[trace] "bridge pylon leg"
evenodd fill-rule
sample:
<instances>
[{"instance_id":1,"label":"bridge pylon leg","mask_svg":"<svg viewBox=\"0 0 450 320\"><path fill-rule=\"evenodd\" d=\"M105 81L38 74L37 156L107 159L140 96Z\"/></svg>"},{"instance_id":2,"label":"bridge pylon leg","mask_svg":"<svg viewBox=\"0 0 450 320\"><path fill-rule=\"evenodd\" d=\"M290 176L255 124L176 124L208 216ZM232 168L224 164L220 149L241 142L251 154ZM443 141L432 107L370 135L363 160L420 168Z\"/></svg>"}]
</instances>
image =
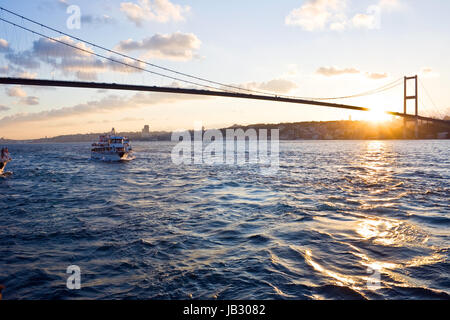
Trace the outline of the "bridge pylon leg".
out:
<instances>
[{"instance_id":1,"label":"bridge pylon leg","mask_svg":"<svg viewBox=\"0 0 450 320\"><path fill-rule=\"evenodd\" d=\"M407 94L407 78L405 75L404 80L404 112L403 112L406 116L407 112L407 98L406 100ZM404 139L407 139L407 121L406 117L403 117L403 135Z\"/></svg>"},{"instance_id":2,"label":"bridge pylon leg","mask_svg":"<svg viewBox=\"0 0 450 320\"><path fill-rule=\"evenodd\" d=\"M407 101L410 100L415 100L415 114L414 135L417 140L419 137L419 131L418 110L418 76L416 75L412 77L404 77L404 113L406 116L407 112ZM415 82L415 94L411 96L408 96L407 91L407 84L408 80L414 80ZM407 131L407 121L405 116L404 119L404 135L406 139Z\"/></svg>"}]
</instances>

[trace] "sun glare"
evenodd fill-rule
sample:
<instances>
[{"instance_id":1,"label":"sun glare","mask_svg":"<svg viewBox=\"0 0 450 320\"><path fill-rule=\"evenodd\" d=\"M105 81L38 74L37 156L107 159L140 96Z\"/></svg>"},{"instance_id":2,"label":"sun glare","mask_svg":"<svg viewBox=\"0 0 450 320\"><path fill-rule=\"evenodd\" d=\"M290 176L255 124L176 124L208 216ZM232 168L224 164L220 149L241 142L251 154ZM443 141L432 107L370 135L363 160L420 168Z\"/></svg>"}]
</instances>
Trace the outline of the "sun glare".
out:
<instances>
[{"instance_id":1,"label":"sun glare","mask_svg":"<svg viewBox=\"0 0 450 320\"><path fill-rule=\"evenodd\" d=\"M382 110L370 110L367 114L366 116L368 121L375 122L377 123L389 121L391 118L391 116L384 111Z\"/></svg>"}]
</instances>

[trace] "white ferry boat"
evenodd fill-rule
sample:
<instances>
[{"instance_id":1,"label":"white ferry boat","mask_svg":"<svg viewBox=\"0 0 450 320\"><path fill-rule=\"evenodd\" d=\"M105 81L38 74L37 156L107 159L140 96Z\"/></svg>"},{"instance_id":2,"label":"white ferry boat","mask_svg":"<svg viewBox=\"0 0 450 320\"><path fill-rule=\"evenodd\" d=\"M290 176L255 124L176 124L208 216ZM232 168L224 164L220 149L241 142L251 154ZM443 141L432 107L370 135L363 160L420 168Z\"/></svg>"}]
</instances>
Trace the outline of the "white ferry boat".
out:
<instances>
[{"instance_id":1,"label":"white ferry boat","mask_svg":"<svg viewBox=\"0 0 450 320\"><path fill-rule=\"evenodd\" d=\"M0 160L0 175L3 175L5 167L8 162L12 161L11 156L10 158L9 152L7 148L3 148L1 149Z\"/></svg>"},{"instance_id":2,"label":"white ferry boat","mask_svg":"<svg viewBox=\"0 0 450 320\"><path fill-rule=\"evenodd\" d=\"M132 152L132 148L129 139L126 137L117 135L114 128L113 128L110 134L103 135L99 137L99 141L92 144L91 154L91 158L95 160L108 161L128 161L134 159Z\"/></svg>"}]
</instances>

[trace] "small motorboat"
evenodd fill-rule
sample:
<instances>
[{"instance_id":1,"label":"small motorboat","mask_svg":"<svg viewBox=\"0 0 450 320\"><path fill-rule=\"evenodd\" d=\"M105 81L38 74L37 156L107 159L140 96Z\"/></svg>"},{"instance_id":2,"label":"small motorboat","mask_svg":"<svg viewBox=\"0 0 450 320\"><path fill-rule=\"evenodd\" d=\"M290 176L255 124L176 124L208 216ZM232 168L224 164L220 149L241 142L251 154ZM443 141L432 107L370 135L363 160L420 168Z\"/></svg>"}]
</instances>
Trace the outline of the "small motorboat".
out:
<instances>
[{"instance_id":1,"label":"small motorboat","mask_svg":"<svg viewBox=\"0 0 450 320\"><path fill-rule=\"evenodd\" d=\"M4 174L4 170L8 162L12 161L12 160L9 154L8 148L3 148L1 149L0 160L0 175L2 175Z\"/></svg>"}]
</instances>

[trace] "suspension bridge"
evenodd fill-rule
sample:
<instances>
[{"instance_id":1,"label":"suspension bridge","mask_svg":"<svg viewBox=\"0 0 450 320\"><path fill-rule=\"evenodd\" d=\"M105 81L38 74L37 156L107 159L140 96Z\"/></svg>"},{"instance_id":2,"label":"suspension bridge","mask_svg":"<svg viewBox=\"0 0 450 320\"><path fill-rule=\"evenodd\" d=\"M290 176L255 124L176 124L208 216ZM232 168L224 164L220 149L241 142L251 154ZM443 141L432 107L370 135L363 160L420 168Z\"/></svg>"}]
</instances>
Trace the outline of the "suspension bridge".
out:
<instances>
[{"instance_id":1,"label":"suspension bridge","mask_svg":"<svg viewBox=\"0 0 450 320\"><path fill-rule=\"evenodd\" d=\"M61 37L51 36L43 32L23 25L6 18L1 15L0 22L63 46L79 51L88 56L96 57L117 65L140 72L147 73L187 84L189 88L166 86L153 86L100 82L36 79L17 77L0 77L0 84L11 85L56 87L98 89L136 91L209 96L281 102L351 110L364 111L373 111L373 109L365 107L331 102L329 101L369 96L390 90L403 84L404 88L404 100L403 112L385 111L386 114L403 118L406 126L407 121L415 121L415 134L418 138L419 121L444 125L450 127L450 121L433 117L419 116L419 93L418 88L419 80L418 76L400 78L381 87L357 94L339 97L307 97L289 96L252 89L240 86L227 84L171 69L130 56L123 53L74 36L57 29L48 26L1 7L0 11L8 14L41 29L58 34ZM415 92L412 96L407 94L407 84L411 79L415 82ZM415 101L415 112L411 114L407 112L407 103L410 99ZM79 46L62 39L61 36L85 45ZM99 53L94 51L87 46L107 53ZM424 90L434 104L425 87L420 83Z\"/></svg>"}]
</instances>

